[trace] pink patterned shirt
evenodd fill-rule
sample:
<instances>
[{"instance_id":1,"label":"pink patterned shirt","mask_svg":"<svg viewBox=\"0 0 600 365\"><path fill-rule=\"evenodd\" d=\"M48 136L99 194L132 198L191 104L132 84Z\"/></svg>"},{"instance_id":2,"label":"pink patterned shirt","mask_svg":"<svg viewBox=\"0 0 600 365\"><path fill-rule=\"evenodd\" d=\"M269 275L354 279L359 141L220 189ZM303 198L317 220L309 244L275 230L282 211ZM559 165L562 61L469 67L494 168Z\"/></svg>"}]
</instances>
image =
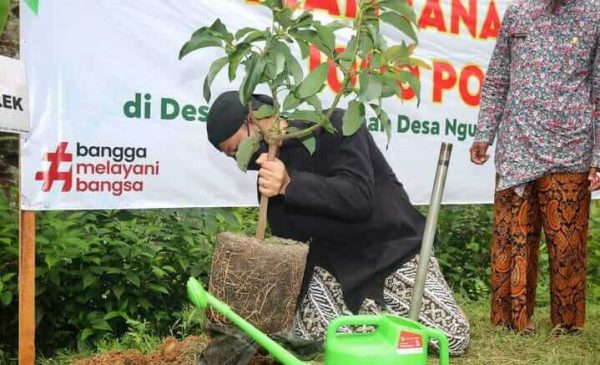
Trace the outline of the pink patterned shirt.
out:
<instances>
[{"instance_id":1,"label":"pink patterned shirt","mask_svg":"<svg viewBox=\"0 0 600 365\"><path fill-rule=\"evenodd\" d=\"M486 74L475 141L485 141L491 144L497 139L495 162L499 179L497 190L515 187L538 178L550 172L585 172L592 166L600 168L600 147L599 118L593 116L593 101L600 101L600 56L598 51L600 24L600 2L596 0L566 0L556 14L550 12L551 0L517 0L506 11L499 37Z\"/></svg>"}]
</instances>

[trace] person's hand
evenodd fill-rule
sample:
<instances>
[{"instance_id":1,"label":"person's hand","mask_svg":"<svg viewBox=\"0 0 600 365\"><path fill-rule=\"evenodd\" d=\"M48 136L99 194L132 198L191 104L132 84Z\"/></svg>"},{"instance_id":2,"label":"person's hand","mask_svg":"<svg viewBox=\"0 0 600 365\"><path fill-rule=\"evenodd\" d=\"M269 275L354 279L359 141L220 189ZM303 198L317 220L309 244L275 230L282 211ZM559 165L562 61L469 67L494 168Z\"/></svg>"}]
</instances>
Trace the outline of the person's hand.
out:
<instances>
[{"instance_id":1,"label":"person's hand","mask_svg":"<svg viewBox=\"0 0 600 365\"><path fill-rule=\"evenodd\" d=\"M487 153L488 146L489 146L487 142L473 142L473 143L470 149L470 158L472 163L479 165L483 165L488 160L489 156Z\"/></svg>"},{"instance_id":2,"label":"person's hand","mask_svg":"<svg viewBox=\"0 0 600 365\"><path fill-rule=\"evenodd\" d=\"M258 182L260 194L270 198L279 195L284 195L286 188L290 181L290 178L283 162L277 158L272 161L268 161L268 155L264 152L255 162L260 166Z\"/></svg>"},{"instance_id":3,"label":"person's hand","mask_svg":"<svg viewBox=\"0 0 600 365\"><path fill-rule=\"evenodd\" d=\"M592 167L589 174L588 179L590 181L590 185L589 190L591 191L595 191L599 189L600 189L600 173L597 168L593 167Z\"/></svg>"}]
</instances>

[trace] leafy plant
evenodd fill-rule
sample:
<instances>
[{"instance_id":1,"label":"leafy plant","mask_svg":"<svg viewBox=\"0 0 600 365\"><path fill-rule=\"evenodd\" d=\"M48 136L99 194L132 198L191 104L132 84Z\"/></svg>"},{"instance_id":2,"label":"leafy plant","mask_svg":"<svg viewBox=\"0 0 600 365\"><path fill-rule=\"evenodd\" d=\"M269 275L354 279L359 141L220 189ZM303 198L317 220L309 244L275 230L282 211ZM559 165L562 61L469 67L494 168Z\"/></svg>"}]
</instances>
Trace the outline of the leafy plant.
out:
<instances>
[{"instance_id":1,"label":"leafy plant","mask_svg":"<svg viewBox=\"0 0 600 365\"><path fill-rule=\"evenodd\" d=\"M190 275L207 279L217 232L224 230L236 231L242 229L241 220L246 215L239 215L235 209L182 209L178 210L56 212L38 212L36 251L36 307L38 350L42 353L51 354L57 349L65 348L94 349L107 338L117 338L129 331L142 330L142 324L157 335L188 332L200 328L198 323L189 312L185 322L177 324L178 313L184 311L188 304L185 282ZM2 283L0 306L0 349L10 354L16 349L17 329L17 309L18 230L16 196L0 193L0 279Z\"/></svg>"},{"instance_id":2,"label":"leafy plant","mask_svg":"<svg viewBox=\"0 0 600 365\"><path fill-rule=\"evenodd\" d=\"M0 35L2 35L5 26L8 19L8 15L10 10L10 0L0 0Z\"/></svg>"},{"instance_id":3,"label":"leafy plant","mask_svg":"<svg viewBox=\"0 0 600 365\"><path fill-rule=\"evenodd\" d=\"M424 62L413 57L417 42L415 13L406 0L358 0L357 5L357 14L353 23L338 21L324 24L314 18L312 12L286 7L283 0L261 0L260 4L271 10L272 24L265 29L243 28L232 34L219 18L211 26L198 29L182 47L178 57L182 58L190 53L208 47L222 48L226 55L212 62L204 82L204 96L208 103L211 97L211 85L216 75L227 67L228 79L233 82L238 76L238 69L244 67L245 73L239 88L241 102L251 107L250 98L258 85L267 84L275 105L264 105L258 110L250 112L250 117L256 119L273 118L273 128L253 138L248 138L239 145L237 157L238 165L244 172L251 156L258 148L258 143L263 137L269 146L269 158L274 157L280 141L298 137L311 154L315 151L315 138L311 135L318 127L330 132L336 132L329 119L342 98L350 98L343 120L342 133L347 136L352 135L364 124L367 107L372 109L381 121L389 139L391 135L391 121L382 106L382 99L400 94L403 82L409 84L418 96L420 89L419 81L406 69L410 66L428 67ZM331 62L343 75L342 85L329 109L325 112L318 96L324 87ZM303 59L308 57L310 47L315 47L329 59L316 67L306 76L291 48L293 44L297 46ZM389 46L380 31L382 22L391 25L412 43L403 42ZM310 126L300 130L295 129L283 131L279 123L285 111L287 119L306 121ZM336 33L342 30L351 31L353 35L343 51L337 51ZM257 237L264 238L267 199L262 198ZM357 67L358 60L362 60L361 66Z\"/></svg>"}]
</instances>

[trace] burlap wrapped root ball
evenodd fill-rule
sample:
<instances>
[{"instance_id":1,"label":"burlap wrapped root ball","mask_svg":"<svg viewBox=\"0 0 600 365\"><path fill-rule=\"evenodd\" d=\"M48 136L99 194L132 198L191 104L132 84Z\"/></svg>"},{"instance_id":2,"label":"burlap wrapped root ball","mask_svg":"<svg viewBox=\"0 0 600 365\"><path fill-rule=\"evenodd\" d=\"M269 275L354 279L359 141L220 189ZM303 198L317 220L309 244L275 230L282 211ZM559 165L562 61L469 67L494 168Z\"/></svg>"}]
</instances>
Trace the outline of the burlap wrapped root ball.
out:
<instances>
[{"instance_id":1,"label":"burlap wrapped root ball","mask_svg":"<svg viewBox=\"0 0 600 365\"><path fill-rule=\"evenodd\" d=\"M300 242L274 237L267 239L263 242L255 238L226 232L219 235L217 245L214 251L209 286L210 292L219 299L227 304L237 313L262 331L271 334L281 331L292 323L297 298L299 294L308 251L308 245ZM210 310L209 317L215 322L224 324L224 319L214 311Z\"/></svg>"}]
</instances>

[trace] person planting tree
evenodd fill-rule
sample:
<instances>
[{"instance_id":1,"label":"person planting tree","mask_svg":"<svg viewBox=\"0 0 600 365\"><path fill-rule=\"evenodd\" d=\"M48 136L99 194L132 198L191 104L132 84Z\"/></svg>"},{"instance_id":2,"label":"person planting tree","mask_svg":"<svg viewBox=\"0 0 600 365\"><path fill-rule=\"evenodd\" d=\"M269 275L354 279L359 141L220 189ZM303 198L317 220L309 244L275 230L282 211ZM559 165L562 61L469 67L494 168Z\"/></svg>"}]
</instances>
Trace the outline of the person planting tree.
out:
<instances>
[{"instance_id":1,"label":"person planting tree","mask_svg":"<svg viewBox=\"0 0 600 365\"><path fill-rule=\"evenodd\" d=\"M286 140L280 146L279 157L272 160L267 159L267 143L263 141L252 157L249 169L258 171L258 189L261 194L270 198L268 220L272 233L277 236L310 243L304 279L293 324L293 333L303 339L323 340L328 323L337 316L354 313L373 314L384 312L407 316L416 272L425 219L410 203L409 198L364 124L354 135L348 136L319 129L313 132L316 143L312 156L297 139ZM256 119L250 116L249 109L241 104L238 91L230 91L220 95L209 110L207 121L208 138L215 147L232 158L244 140L273 128L273 124L278 124L277 128L291 126L302 128L303 121L276 121L272 118ZM436 259L432 257L427 278L424 298L419 320L427 326L442 329L448 336L451 353L455 355L463 354L469 346L469 322L455 302ZM249 104L255 110L272 103L271 97L264 95L253 95ZM330 121L336 130L341 130L345 111L336 108L331 114Z\"/></svg>"},{"instance_id":2,"label":"person planting tree","mask_svg":"<svg viewBox=\"0 0 600 365\"><path fill-rule=\"evenodd\" d=\"M235 81L239 65L246 71L238 90L220 94L210 108L207 119L208 140L218 149L235 160L242 171L259 170L258 185L260 203L257 239L221 240L216 248L211 275L211 291L220 291L229 303L236 299L234 309L266 331L274 333L291 324L296 337L307 340L323 340L325 329L332 319L343 314L389 312L407 315L425 219L414 207L365 126L366 108L370 107L381 122L389 140L392 132L390 119L383 107L383 99L402 95L402 87L410 87L419 98L420 84L409 68L428 68L427 63L413 56L417 44L416 15L406 0L361 0L356 2L356 16L352 24L339 20L324 25L309 12L287 7L283 0L264 0L257 3L271 9L273 22L267 29L241 28L233 35L218 18L211 26L198 29L181 49L180 57L205 47L221 47L227 55L212 62L204 83L204 98L211 99L211 85L218 73L228 65L229 81ZM277 247L264 250L263 242L267 220L275 236L309 243L308 255L294 310L283 320L274 321L260 313L284 303L272 294L296 290L294 286L266 278L280 263L268 261L268 252L278 251ZM469 322L456 303L434 258L431 262L420 318L426 325L442 329L448 334L452 354L464 354L469 344ZM319 94L324 88L331 63L343 77L340 88L328 110L323 110ZM313 67L307 77L291 49L290 44L297 44L303 59L307 58L311 47L327 57L326 61ZM392 26L412 41L390 45L379 29L382 23ZM248 246L264 254L262 273L255 269L258 260L244 256ZM350 39L343 49L336 45L336 32L344 32ZM260 83L268 87L270 95L261 95L254 92ZM249 278L263 278L263 283L253 283L254 292L247 290ZM336 108L343 99L347 99L347 111ZM248 301L261 303L259 307L249 308ZM234 280L229 277L232 270L238 274ZM260 287L271 288L262 293Z\"/></svg>"}]
</instances>

